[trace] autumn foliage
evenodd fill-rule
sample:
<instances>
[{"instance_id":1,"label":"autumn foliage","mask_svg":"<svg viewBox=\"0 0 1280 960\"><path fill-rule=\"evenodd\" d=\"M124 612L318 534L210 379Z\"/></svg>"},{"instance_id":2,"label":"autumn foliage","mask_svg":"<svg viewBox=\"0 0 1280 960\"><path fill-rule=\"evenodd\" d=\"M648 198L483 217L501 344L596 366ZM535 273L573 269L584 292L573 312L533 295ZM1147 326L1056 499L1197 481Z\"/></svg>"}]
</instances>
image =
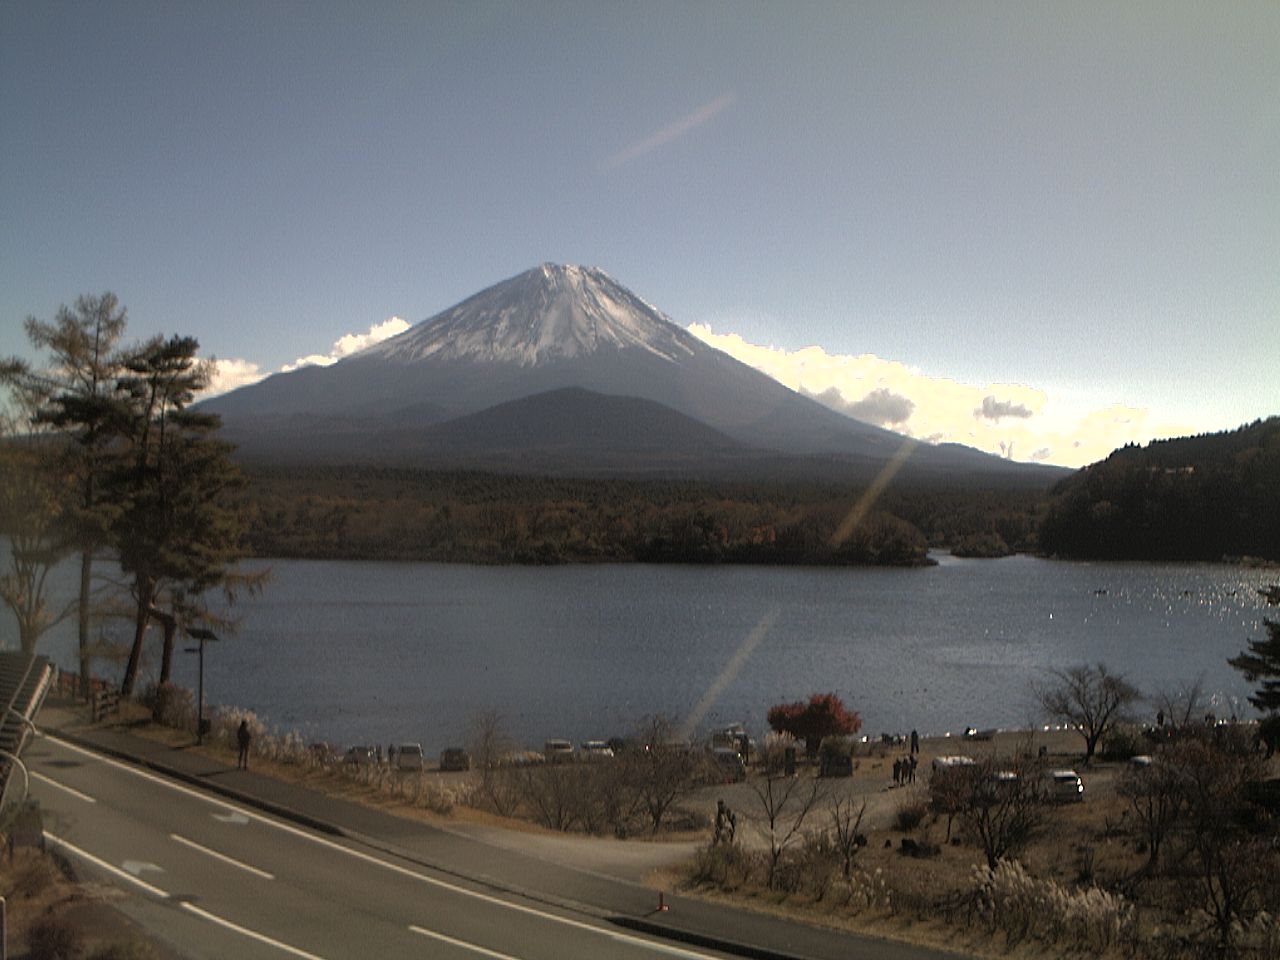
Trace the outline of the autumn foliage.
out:
<instances>
[{"instance_id":1,"label":"autumn foliage","mask_svg":"<svg viewBox=\"0 0 1280 960\"><path fill-rule=\"evenodd\" d=\"M767 720L771 728L778 733L787 733L805 742L806 750L810 756L816 755L821 741L827 737L853 734L860 730L862 723L858 711L849 711L835 693L812 694L807 702L803 701L773 706L768 712Z\"/></svg>"}]
</instances>

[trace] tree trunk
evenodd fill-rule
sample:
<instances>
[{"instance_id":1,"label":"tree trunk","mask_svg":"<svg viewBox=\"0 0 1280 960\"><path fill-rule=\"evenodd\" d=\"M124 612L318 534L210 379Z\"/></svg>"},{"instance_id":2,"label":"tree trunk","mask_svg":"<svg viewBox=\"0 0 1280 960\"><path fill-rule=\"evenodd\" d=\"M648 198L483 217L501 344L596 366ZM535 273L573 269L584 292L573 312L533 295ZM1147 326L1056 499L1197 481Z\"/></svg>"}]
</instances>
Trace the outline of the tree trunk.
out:
<instances>
[{"instance_id":1,"label":"tree trunk","mask_svg":"<svg viewBox=\"0 0 1280 960\"><path fill-rule=\"evenodd\" d=\"M176 617L153 606L149 612L151 617L161 623L163 630L163 639L162 658L158 684L163 685L170 681L177 621Z\"/></svg>"},{"instance_id":2,"label":"tree trunk","mask_svg":"<svg viewBox=\"0 0 1280 960\"><path fill-rule=\"evenodd\" d=\"M121 687L121 697L132 697L139 668L143 642L149 622L150 613L154 596L154 584L150 581L139 577L136 585L138 590L138 601L136 611L135 632L128 662Z\"/></svg>"}]
</instances>

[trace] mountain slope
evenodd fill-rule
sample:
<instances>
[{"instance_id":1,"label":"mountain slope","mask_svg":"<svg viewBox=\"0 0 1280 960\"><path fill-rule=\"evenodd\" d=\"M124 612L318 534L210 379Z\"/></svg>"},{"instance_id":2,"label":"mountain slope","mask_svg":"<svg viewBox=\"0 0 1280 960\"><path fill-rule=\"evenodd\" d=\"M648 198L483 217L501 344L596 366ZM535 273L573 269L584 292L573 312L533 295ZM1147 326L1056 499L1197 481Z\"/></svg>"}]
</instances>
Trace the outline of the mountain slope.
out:
<instances>
[{"instance_id":1,"label":"mountain slope","mask_svg":"<svg viewBox=\"0 0 1280 960\"><path fill-rule=\"evenodd\" d=\"M330 366L280 374L205 403L205 408L222 415L233 440L265 450L297 443L302 435L290 431L304 423L313 437L325 436L326 457L343 456L337 437L354 432L400 431L383 437L385 455L394 458L426 447L412 433L523 398L569 388L648 401L692 419L746 447L788 456L836 456L883 464L894 456L906 442L900 435L850 419L790 389L694 337L599 269L545 264L492 286L396 336ZM935 472L962 471L1046 473L972 450L917 445L911 464ZM472 443L465 445L472 457L483 452ZM329 418L348 427L327 427ZM363 442L353 437L353 452Z\"/></svg>"}]
</instances>

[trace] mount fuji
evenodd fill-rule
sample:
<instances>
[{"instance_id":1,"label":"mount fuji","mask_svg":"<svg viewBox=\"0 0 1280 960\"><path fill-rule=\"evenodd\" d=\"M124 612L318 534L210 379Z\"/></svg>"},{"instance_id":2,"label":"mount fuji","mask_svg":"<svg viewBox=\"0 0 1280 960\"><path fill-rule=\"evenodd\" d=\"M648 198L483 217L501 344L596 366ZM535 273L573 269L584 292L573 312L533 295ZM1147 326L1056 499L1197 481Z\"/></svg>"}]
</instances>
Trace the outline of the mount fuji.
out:
<instances>
[{"instance_id":1,"label":"mount fuji","mask_svg":"<svg viewBox=\"0 0 1280 960\"><path fill-rule=\"evenodd\" d=\"M900 435L850 419L800 394L699 340L598 268L544 264L488 288L401 333L327 367L308 367L280 374L200 404L223 418L225 432L246 459L294 462L381 462L403 464L649 473L679 466L680 472L733 472L799 458L875 471L911 442ZM961 446L918 444L907 462L912 472L1000 475L1044 483L1060 472L1011 462Z\"/></svg>"}]
</instances>

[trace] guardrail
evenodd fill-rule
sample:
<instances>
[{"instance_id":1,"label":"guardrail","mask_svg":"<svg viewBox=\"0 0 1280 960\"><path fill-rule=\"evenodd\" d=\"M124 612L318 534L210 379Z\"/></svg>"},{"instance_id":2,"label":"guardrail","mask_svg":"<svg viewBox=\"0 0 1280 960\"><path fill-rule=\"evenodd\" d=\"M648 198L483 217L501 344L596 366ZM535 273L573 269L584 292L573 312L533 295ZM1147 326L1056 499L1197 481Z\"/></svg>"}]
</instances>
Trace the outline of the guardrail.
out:
<instances>
[{"instance_id":1,"label":"guardrail","mask_svg":"<svg viewBox=\"0 0 1280 960\"><path fill-rule=\"evenodd\" d=\"M62 698L80 700L81 678L79 674L69 671L59 671L54 688L58 697ZM89 681L91 695L110 690L111 686L107 681L96 677L91 677Z\"/></svg>"}]
</instances>

